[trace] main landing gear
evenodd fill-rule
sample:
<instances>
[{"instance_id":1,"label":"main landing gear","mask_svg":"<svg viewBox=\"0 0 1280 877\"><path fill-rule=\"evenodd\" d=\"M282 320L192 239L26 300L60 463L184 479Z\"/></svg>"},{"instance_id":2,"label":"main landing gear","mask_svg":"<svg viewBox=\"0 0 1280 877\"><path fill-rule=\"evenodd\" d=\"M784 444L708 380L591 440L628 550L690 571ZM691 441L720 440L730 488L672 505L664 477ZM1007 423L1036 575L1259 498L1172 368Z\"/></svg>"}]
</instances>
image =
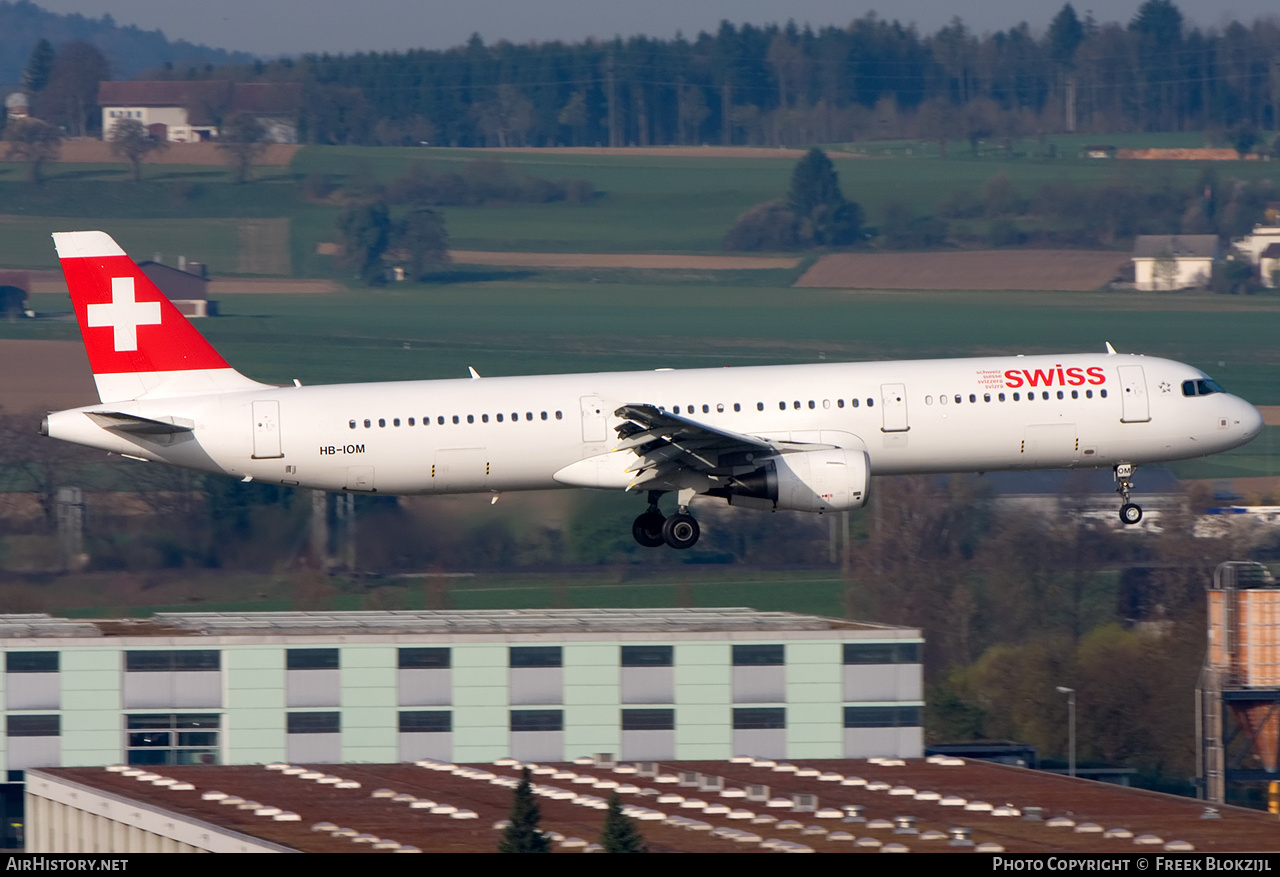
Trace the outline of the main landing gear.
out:
<instances>
[{"instance_id":1,"label":"main landing gear","mask_svg":"<svg viewBox=\"0 0 1280 877\"><path fill-rule=\"evenodd\" d=\"M658 547L664 544L676 549L686 549L692 547L698 541L700 534L700 527L696 519L689 515L687 506L680 506L677 513L669 518L665 517L658 508L657 502L662 495L662 491L650 491L649 496L649 505L646 511L637 517L633 523L633 536L640 545L646 547Z\"/></svg>"},{"instance_id":2,"label":"main landing gear","mask_svg":"<svg viewBox=\"0 0 1280 877\"><path fill-rule=\"evenodd\" d=\"M1123 503L1119 511L1119 517L1124 525L1135 525L1141 521L1143 512L1140 506L1130 501L1130 492L1133 486L1133 476L1135 468L1132 464L1124 463L1114 466L1114 476L1117 483L1117 493L1121 496Z\"/></svg>"}]
</instances>

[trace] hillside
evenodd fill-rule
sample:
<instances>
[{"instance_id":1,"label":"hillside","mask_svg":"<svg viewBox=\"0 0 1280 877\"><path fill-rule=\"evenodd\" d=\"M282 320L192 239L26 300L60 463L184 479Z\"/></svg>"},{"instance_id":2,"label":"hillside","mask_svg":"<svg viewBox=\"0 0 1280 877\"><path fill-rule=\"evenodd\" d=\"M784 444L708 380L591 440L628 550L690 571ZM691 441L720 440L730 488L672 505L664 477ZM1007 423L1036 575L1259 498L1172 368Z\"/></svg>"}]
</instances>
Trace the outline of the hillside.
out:
<instances>
[{"instance_id":1,"label":"hillside","mask_svg":"<svg viewBox=\"0 0 1280 877\"><path fill-rule=\"evenodd\" d=\"M86 41L101 49L110 62L113 75L120 79L128 79L145 70L168 62L179 68L190 65L225 65L253 62L253 56L242 52L230 52L180 40L170 42L160 30L146 31L134 26L120 27L108 14L100 19L87 18L79 14L63 15L52 13L26 0L0 0L0 87L16 85L35 45L43 37L55 47L74 40Z\"/></svg>"}]
</instances>

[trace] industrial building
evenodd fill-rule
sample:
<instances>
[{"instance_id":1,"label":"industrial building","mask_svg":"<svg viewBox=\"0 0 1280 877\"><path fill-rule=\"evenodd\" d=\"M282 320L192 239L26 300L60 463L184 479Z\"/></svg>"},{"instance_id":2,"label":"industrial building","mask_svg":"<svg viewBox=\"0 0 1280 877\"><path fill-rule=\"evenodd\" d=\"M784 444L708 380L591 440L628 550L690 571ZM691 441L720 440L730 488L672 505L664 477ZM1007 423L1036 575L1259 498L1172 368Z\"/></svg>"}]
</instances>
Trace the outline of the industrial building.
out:
<instances>
[{"instance_id":1,"label":"industrial building","mask_svg":"<svg viewBox=\"0 0 1280 877\"><path fill-rule=\"evenodd\" d=\"M2 755L11 785L4 800L12 845L18 786L26 769L120 764L149 766L299 763L395 763L429 758L473 764L507 756L551 763L600 752L631 760L724 759L740 754L782 759L922 756L922 641L919 630L793 614L730 609L283 613L167 613L145 620L79 621L39 615L0 616L6 725Z\"/></svg>"},{"instance_id":2,"label":"industrial building","mask_svg":"<svg viewBox=\"0 0 1280 877\"><path fill-rule=\"evenodd\" d=\"M608 799L615 792L654 852L920 852L1099 853L1280 851L1275 816L1235 807L1206 807L1202 801L1006 766L941 756L927 759L779 760L746 757L678 762L621 762L601 758L529 765L542 820L555 852L588 852L601 833ZM104 853L228 851L283 852L494 852L524 764L504 757L493 764L463 765L425 759L416 764L207 766L62 768L30 770L27 790L30 852Z\"/></svg>"}]
</instances>

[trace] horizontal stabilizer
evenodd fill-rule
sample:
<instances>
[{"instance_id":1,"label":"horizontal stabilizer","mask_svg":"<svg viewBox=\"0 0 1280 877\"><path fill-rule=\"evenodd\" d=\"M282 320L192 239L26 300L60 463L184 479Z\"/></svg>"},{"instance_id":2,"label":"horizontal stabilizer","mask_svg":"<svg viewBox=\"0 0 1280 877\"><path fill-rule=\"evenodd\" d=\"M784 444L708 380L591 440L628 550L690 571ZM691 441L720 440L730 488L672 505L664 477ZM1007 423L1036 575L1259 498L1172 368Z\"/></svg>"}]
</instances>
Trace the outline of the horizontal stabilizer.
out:
<instances>
[{"instance_id":1,"label":"horizontal stabilizer","mask_svg":"<svg viewBox=\"0 0 1280 877\"><path fill-rule=\"evenodd\" d=\"M85 412L90 419L103 428L136 435L172 435L185 432L193 432L195 423L182 418L169 418L154 419L118 412Z\"/></svg>"}]
</instances>

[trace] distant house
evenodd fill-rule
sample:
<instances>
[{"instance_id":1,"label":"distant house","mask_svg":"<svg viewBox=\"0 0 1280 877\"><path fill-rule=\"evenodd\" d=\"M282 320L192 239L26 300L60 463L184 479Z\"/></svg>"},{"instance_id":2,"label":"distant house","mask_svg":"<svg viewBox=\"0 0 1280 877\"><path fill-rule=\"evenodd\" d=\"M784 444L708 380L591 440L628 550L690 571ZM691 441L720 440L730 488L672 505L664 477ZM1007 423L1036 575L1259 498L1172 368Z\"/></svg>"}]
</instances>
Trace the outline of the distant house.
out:
<instances>
[{"instance_id":1,"label":"distant house","mask_svg":"<svg viewBox=\"0 0 1280 877\"><path fill-rule=\"evenodd\" d=\"M217 139L219 123L245 112L256 117L266 128L270 142L297 143L297 118L301 101L301 86L296 83L239 83L217 80L165 81L100 82L98 102L102 109L103 138L109 140L115 124L122 119L135 119L143 123L153 135L171 142L197 142Z\"/></svg>"},{"instance_id":2,"label":"distant house","mask_svg":"<svg viewBox=\"0 0 1280 877\"><path fill-rule=\"evenodd\" d=\"M1113 145L1085 145L1080 151L1081 156L1086 158L1101 159L1114 158L1118 149Z\"/></svg>"},{"instance_id":3,"label":"distant house","mask_svg":"<svg viewBox=\"0 0 1280 877\"><path fill-rule=\"evenodd\" d=\"M1206 286L1211 276L1213 266L1219 255L1218 237L1214 235L1145 235L1137 237L1132 259L1135 272L1135 288L1142 290L1173 290Z\"/></svg>"},{"instance_id":4,"label":"distant house","mask_svg":"<svg viewBox=\"0 0 1280 877\"><path fill-rule=\"evenodd\" d=\"M1251 264L1259 265L1264 251L1274 244L1280 243L1280 225L1256 225L1251 233L1243 237L1233 241L1233 246L1236 251L1247 257Z\"/></svg>"},{"instance_id":5,"label":"distant house","mask_svg":"<svg viewBox=\"0 0 1280 877\"><path fill-rule=\"evenodd\" d=\"M1262 252L1258 262L1261 281L1264 287L1275 288L1280 287L1280 242L1269 244Z\"/></svg>"},{"instance_id":6,"label":"distant house","mask_svg":"<svg viewBox=\"0 0 1280 877\"><path fill-rule=\"evenodd\" d=\"M204 266L199 263L184 263L183 267L176 268L154 261L149 260L138 263L139 267L178 309L181 313L190 318L198 318L216 315L216 305L208 300L207 285L209 281L204 274Z\"/></svg>"}]
</instances>

